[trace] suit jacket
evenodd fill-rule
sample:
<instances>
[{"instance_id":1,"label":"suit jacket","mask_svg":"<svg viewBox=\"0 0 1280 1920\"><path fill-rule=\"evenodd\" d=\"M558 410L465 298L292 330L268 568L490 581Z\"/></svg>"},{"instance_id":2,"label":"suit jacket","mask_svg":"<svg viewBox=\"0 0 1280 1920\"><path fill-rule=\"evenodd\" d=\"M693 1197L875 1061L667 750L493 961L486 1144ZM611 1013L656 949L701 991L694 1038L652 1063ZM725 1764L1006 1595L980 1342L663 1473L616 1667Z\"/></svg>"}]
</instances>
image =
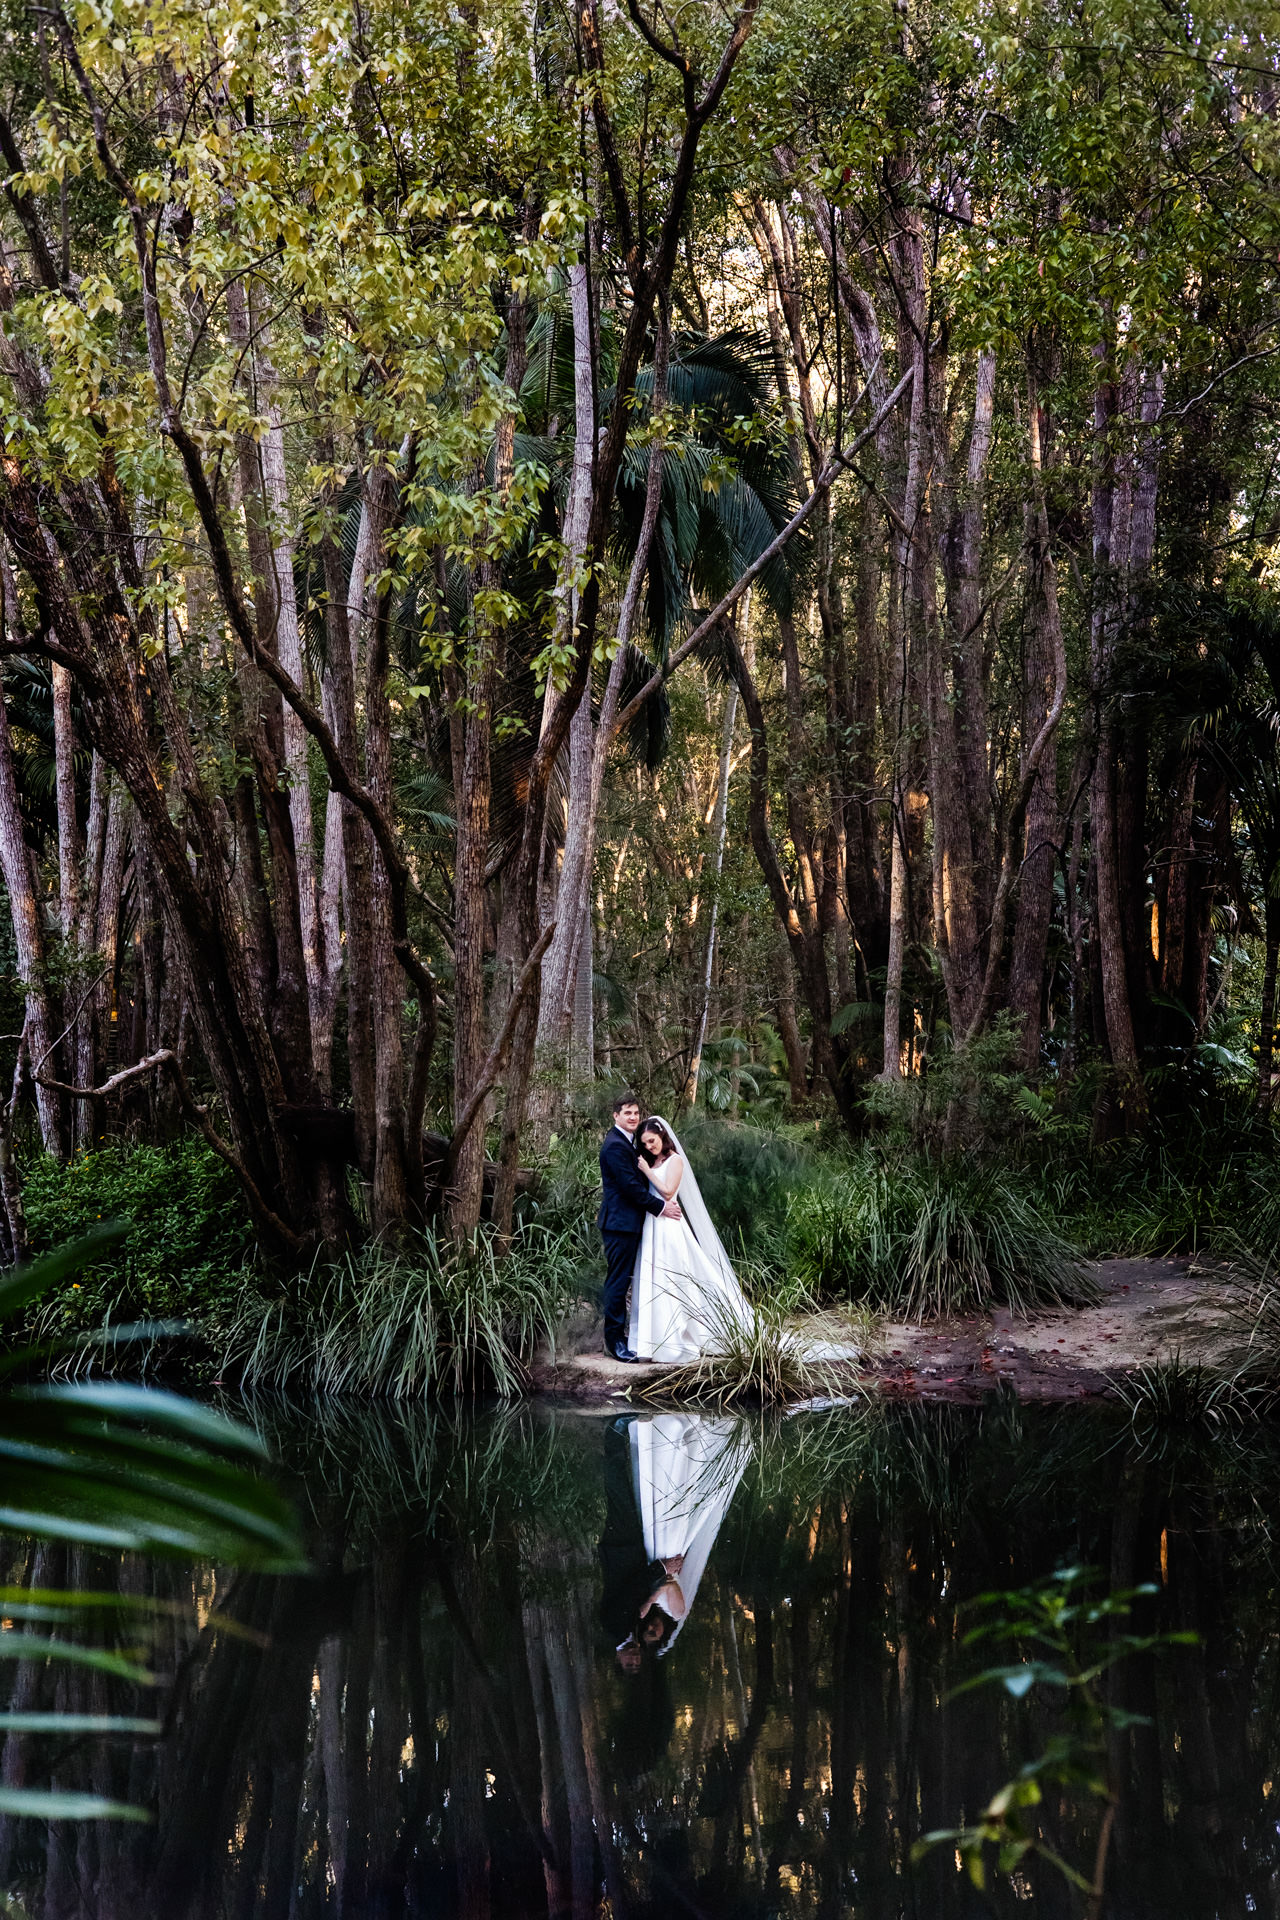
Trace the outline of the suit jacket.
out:
<instances>
[{"instance_id":1,"label":"suit jacket","mask_svg":"<svg viewBox=\"0 0 1280 1920\"><path fill-rule=\"evenodd\" d=\"M640 1169L637 1149L615 1124L605 1137L600 1152L600 1164L603 1194L596 1225L605 1233L640 1234L646 1214L661 1215L665 1203L650 1187Z\"/></svg>"}]
</instances>

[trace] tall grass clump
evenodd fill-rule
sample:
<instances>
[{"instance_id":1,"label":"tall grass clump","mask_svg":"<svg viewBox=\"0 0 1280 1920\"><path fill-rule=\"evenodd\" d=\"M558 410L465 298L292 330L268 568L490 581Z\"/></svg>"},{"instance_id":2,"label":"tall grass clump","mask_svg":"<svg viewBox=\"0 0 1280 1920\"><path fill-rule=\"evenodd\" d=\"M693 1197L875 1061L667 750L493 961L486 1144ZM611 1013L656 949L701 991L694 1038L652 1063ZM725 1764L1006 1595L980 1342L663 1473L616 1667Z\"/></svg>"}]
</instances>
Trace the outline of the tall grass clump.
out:
<instances>
[{"instance_id":1,"label":"tall grass clump","mask_svg":"<svg viewBox=\"0 0 1280 1920\"><path fill-rule=\"evenodd\" d=\"M453 1243L427 1230L393 1246L379 1241L334 1263L316 1266L286 1295L273 1298L257 1293L244 1297L225 1329L223 1373L251 1389L290 1389L323 1395L402 1398L487 1389L506 1399L523 1391L534 1350L543 1339L553 1347L558 1328L578 1289L579 1264L570 1237L534 1224L521 1227L507 1252L498 1254L492 1234L482 1231L467 1242Z\"/></svg>"},{"instance_id":2,"label":"tall grass clump","mask_svg":"<svg viewBox=\"0 0 1280 1920\"><path fill-rule=\"evenodd\" d=\"M1178 1352L1169 1359L1137 1370L1132 1376L1115 1378L1113 1387L1128 1409L1133 1434L1143 1457L1164 1457L1183 1448L1191 1438L1221 1438L1240 1427L1248 1406L1248 1397L1238 1380L1200 1362L1187 1363Z\"/></svg>"},{"instance_id":3,"label":"tall grass clump","mask_svg":"<svg viewBox=\"0 0 1280 1920\"><path fill-rule=\"evenodd\" d=\"M1021 1313L1043 1306L1084 1303L1098 1296L1077 1250L1042 1212L1029 1186L1009 1171L977 1162L906 1155L883 1159L868 1151L828 1183L794 1196L788 1215L792 1272L819 1298L839 1298L907 1318L967 1313L1000 1305Z\"/></svg>"}]
</instances>

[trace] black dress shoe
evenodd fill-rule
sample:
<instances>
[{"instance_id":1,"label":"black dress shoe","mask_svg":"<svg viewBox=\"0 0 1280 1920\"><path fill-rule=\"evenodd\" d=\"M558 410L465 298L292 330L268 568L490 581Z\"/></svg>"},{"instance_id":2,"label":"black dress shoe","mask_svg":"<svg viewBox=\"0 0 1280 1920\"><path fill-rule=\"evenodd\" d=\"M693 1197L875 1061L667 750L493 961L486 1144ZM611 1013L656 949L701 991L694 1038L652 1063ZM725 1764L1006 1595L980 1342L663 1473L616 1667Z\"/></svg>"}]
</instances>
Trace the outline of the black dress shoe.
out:
<instances>
[{"instance_id":1,"label":"black dress shoe","mask_svg":"<svg viewBox=\"0 0 1280 1920\"><path fill-rule=\"evenodd\" d=\"M620 1342L612 1346L606 1347L605 1351L617 1361L629 1363L638 1362L640 1356L624 1344Z\"/></svg>"}]
</instances>

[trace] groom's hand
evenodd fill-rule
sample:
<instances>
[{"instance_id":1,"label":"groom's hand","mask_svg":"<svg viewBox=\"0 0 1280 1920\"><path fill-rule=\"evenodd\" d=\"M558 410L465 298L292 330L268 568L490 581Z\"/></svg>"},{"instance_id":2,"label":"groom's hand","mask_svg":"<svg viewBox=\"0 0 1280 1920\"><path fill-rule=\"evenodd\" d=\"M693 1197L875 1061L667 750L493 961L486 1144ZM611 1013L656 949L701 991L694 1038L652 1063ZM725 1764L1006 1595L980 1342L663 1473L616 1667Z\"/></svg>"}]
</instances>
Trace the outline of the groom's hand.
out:
<instances>
[{"instance_id":1,"label":"groom's hand","mask_svg":"<svg viewBox=\"0 0 1280 1920\"><path fill-rule=\"evenodd\" d=\"M678 1203L673 1199L668 1199L664 1205L662 1212L663 1217L674 1220L680 1220L683 1216Z\"/></svg>"}]
</instances>

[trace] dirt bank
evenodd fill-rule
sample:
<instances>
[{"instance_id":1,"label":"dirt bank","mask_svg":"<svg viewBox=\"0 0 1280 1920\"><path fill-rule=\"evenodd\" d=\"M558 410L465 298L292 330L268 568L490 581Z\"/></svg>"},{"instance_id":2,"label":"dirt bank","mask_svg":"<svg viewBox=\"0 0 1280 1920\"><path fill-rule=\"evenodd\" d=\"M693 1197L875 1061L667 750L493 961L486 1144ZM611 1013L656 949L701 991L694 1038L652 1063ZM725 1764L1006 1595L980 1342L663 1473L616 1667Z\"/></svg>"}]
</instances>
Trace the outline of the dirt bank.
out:
<instances>
[{"instance_id":1,"label":"dirt bank","mask_svg":"<svg viewBox=\"0 0 1280 1920\"><path fill-rule=\"evenodd\" d=\"M1103 1294L1097 1306L1041 1313L1023 1321L1004 1310L922 1324L880 1323L864 1347L865 1331L824 1314L820 1333L847 1350L850 1381L890 1396L975 1401L1001 1383L1009 1383L1023 1399L1063 1400L1107 1393L1113 1376L1179 1356L1212 1364L1226 1346L1225 1316L1234 1290L1223 1273L1185 1259L1114 1259L1092 1267ZM554 1366L545 1357L535 1370L534 1388L537 1393L588 1404L624 1396L638 1381L664 1369L616 1363L598 1349L598 1335L586 1324L573 1329Z\"/></svg>"}]
</instances>

